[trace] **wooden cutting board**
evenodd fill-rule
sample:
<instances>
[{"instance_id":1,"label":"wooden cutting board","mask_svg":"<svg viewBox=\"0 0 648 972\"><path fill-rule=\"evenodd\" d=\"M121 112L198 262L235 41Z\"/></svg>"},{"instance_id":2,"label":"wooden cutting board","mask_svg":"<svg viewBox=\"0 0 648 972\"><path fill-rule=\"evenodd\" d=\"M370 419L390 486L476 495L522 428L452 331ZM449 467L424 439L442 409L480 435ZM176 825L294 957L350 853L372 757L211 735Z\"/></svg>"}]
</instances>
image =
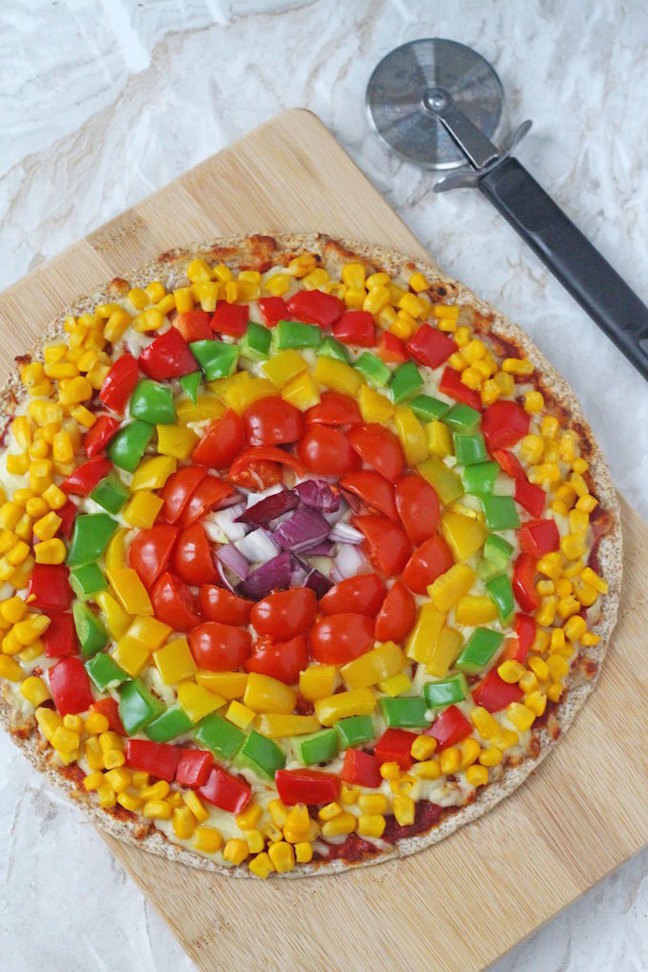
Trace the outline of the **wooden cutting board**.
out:
<instances>
[{"instance_id":1,"label":"wooden cutting board","mask_svg":"<svg viewBox=\"0 0 648 972\"><path fill-rule=\"evenodd\" d=\"M473 970L490 963L648 842L646 782L648 671L643 650L648 622L648 528L624 502L625 584L618 627L597 691L561 744L524 787L493 811L435 847L413 857L328 878L260 882L223 879L161 860L109 839L113 851L162 914L200 969L241 968L263 972L274 970ZM50 318L75 297L172 247L227 234L257 231L314 231L387 244L424 258L425 251L312 113L292 109L256 130L35 271L0 296L1 381L8 372L13 355L28 348Z\"/></svg>"}]
</instances>

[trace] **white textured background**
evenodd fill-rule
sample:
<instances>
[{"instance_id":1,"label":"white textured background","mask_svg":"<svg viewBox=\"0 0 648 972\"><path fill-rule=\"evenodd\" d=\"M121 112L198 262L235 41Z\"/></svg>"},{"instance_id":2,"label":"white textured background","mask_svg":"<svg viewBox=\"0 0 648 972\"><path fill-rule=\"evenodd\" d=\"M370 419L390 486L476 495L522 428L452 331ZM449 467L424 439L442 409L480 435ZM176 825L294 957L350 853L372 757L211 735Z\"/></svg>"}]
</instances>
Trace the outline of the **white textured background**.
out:
<instances>
[{"instance_id":1,"label":"white textured background","mask_svg":"<svg viewBox=\"0 0 648 972\"><path fill-rule=\"evenodd\" d=\"M364 87L377 60L399 43L425 36L444 36L474 46L494 64L504 82L512 125L531 116L535 128L517 154L644 299L648 302L648 183L644 166L648 120L648 6L641 0L454 0L311 0L1 0L0 15L0 288L284 108L305 105L317 113L433 254L452 273L523 325L573 384L602 443L618 486L648 519L648 396L645 384L478 193L464 191L435 197L430 176L390 156L368 130L364 110ZM3 736L0 740L0 858L5 893L0 897L0 968L9 972L82 969L127 972L185 972L193 967L162 922L114 860L92 827L66 802L45 786ZM495 965L492 972L609 970L648 970L648 853L644 851Z\"/></svg>"}]
</instances>

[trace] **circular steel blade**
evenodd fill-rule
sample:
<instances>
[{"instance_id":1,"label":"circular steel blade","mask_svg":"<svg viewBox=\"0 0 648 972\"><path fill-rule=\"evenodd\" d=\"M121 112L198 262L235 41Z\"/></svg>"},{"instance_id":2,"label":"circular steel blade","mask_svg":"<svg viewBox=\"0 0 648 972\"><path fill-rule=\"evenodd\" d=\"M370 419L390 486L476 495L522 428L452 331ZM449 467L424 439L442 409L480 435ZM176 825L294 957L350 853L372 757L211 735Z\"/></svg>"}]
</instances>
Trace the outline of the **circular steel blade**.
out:
<instances>
[{"instance_id":1,"label":"circular steel blade","mask_svg":"<svg viewBox=\"0 0 648 972\"><path fill-rule=\"evenodd\" d=\"M366 99L370 119L378 134L390 148L409 161L432 169L451 169L466 164L466 159L427 104L437 88L449 93L455 105L490 139L495 133L501 117L504 97L502 85L496 72L483 57L467 46L450 40L435 38L409 42L393 50L380 61L369 80Z\"/></svg>"}]
</instances>

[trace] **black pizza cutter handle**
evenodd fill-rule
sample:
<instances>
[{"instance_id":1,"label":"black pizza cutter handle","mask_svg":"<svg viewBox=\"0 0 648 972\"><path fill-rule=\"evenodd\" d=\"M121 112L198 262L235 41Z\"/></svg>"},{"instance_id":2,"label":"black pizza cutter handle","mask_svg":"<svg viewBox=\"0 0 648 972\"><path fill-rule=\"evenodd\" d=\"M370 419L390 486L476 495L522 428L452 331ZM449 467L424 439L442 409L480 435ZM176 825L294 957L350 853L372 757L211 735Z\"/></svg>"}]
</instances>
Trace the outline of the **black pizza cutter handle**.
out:
<instances>
[{"instance_id":1,"label":"black pizza cutter handle","mask_svg":"<svg viewBox=\"0 0 648 972\"><path fill-rule=\"evenodd\" d=\"M644 377L648 380L648 308L520 163L514 157L508 157L479 178L478 185L481 191L516 230L563 285Z\"/></svg>"}]
</instances>

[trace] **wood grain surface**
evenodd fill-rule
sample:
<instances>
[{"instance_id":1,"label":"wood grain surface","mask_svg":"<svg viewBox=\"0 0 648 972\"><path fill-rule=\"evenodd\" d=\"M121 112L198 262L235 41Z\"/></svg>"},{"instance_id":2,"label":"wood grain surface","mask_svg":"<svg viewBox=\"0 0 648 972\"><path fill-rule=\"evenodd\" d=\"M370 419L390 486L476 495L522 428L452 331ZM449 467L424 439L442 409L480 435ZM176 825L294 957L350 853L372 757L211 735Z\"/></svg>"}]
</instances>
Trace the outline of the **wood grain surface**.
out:
<instances>
[{"instance_id":1,"label":"wood grain surface","mask_svg":"<svg viewBox=\"0 0 648 972\"><path fill-rule=\"evenodd\" d=\"M521 789L490 813L438 845L410 858L325 878L262 882L221 878L170 863L109 839L113 851L157 908L201 969L296 970L475 970L491 962L643 846L648 840L646 781L648 667L645 662L645 634L648 627L648 527L622 502L625 548L625 581L619 621L599 686L563 742ZM225 234L259 231L323 232L391 245L415 257L425 251L312 113L292 109L261 127L29 275L0 296L0 382L10 370L12 356L27 349L65 304L168 248ZM443 265L443 253L431 255Z\"/></svg>"}]
</instances>

